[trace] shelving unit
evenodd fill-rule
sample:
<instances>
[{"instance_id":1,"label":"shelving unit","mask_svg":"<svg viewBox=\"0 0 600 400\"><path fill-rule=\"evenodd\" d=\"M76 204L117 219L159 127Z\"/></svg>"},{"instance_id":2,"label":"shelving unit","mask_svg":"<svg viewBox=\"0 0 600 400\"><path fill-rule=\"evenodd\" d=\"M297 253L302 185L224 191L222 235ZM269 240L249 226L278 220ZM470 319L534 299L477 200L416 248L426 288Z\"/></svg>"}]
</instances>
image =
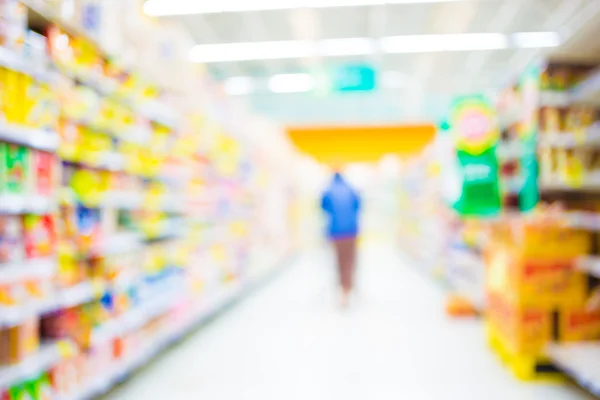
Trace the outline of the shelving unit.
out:
<instances>
[{"instance_id":1,"label":"shelving unit","mask_svg":"<svg viewBox=\"0 0 600 400\"><path fill-rule=\"evenodd\" d=\"M30 27L50 35L55 31L72 46L83 46L72 53L91 52L92 65L76 59L64 60L58 48L45 63L32 62L16 51L0 48L0 65L15 73L15 78L37 85L49 85L51 94L61 93L50 100L55 119L40 128L25 127L25 122L10 122L0 126L0 145L26 154L27 164L37 167L18 176L22 185L11 191L0 186L0 230L10 226L10 239L24 248L22 254L5 252L4 235L0 232L0 333L11 340L16 354L0 354L0 399L8 391L24 391L35 385L50 385L53 399L88 399L103 393L179 338L241 297L265 275L255 273L251 235L267 238L267 228L255 222L257 210L265 193L252 187L258 175L271 180L276 190L286 192L291 183L281 178L285 173L238 132L232 132L220 114L211 115L209 110L190 110L190 105L137 78L143 74L125 69L112 76L108 73L111 57L93 37L40 2L26 0ZM95 376L80 375L75 382L63 382L68 370L86 371L87 362L94 366ZM290 239L285 235L270 236L271 249L290 249ZM260 269L270 272L288 252L284 251ZM47 156L50 161L39 167L33 161ZM37 237L45 238L43 245L35 247Z\"/></svg>"},{"instance_id":2,"label":"shelving unit","mask_svg":"<svg viewBox=\"0 0 600 400\"><path fill-rule=\"evenodd\" d=\"M494 227L487 267L488 296L491 305L486 319L488 339L491 346L518 379L527 380L551 378L556 374L547 369L549 359L559 371L571 376L585 388L598 396L596 375L600 368L597 342L588 341L600 339L600 311L595 308L600 272L597 251L600 228L600 176L596 159L600 150L600 104L593 100L598 87L598 73L589 65L550 61L542 65L531 65L523 72L518 85L525 113L519 134L530 156L519 160L518 172L529 185L526 195L536 201L527 203L520 193L520 206L528 205L523 211L536 211L514 215L510 221L501 221Z\"/></svg>"},{"instance_id":3,"label":"shelving unit","mask_svg":"<svg viewBox=\"0 0 600 400\"><path fill-rule=\"evenodd\" d=\"M547 354L556 366L573 379L580 385L591 393L596 396L600 396L600 342L593 342L589 343L581 343L554 345L548 347Z\"/></svg>"}]
</instances>

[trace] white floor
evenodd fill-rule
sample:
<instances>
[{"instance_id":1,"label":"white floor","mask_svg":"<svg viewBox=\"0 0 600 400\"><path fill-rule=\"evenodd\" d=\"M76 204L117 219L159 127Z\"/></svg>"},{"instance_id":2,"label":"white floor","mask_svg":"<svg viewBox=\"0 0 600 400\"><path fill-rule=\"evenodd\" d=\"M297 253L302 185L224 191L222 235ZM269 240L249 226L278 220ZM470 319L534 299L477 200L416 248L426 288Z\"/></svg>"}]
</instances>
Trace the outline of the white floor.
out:
<instances>
[{"instance_id":1,"label":"white floor","mask_svg":"<svg viewBox=\"0 0 600 400\"><path fill-rule=\"evenodd\" d=\"M390 247L382 245L368 245L360 252L360 296L353 309L343 312L335 307L331 258L327 252L318 251L300 256L293 266L252 296L158 360L107 398L111 400L180 400L187 399L226 400L338 400L430 400L531 400L588 399L573 387L518 383L500 364L486 347L481 322L474 320L450 320L443 314L443 295L439 288L406 266Z\"/></svg>"}]
</instances>

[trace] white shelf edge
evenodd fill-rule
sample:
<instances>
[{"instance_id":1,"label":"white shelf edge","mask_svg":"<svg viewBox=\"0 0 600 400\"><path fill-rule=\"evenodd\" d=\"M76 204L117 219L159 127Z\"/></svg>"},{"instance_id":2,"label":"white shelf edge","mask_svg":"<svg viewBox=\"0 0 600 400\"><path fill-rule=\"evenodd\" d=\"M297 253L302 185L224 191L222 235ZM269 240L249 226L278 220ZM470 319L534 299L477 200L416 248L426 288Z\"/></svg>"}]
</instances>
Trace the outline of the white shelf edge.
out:
<instances>
[{"instance_id":1,"label":"white shelf edge","mask_svg":"<svg viewBox=\"0 0 600 400\"><path fill-rule=\"evenodd\" d=\"M57 260L53 257L48 257L46 258L41 258L18 261L7 263L0 263L0 283L15 282L34 277L37 278L49 277L57 270Z\"/></svg>"},{"instance_id":2,"label":"white shelf edge","mask_svg":"<svg viewBox=\"0 0 600 400\"><path fill-rule=\"evenodd\" d=\"M556 366L558 368L572 378L585 389L596 396L600 396L600 342L579 342L568 344L554 344L549 346L546 350L547 355Z\"/></svg>"},{"instance_id":3,"label":"white shelf edge","mask_svg":"<svg viewBox=\"0 0 600 400\"><path fill-rule=\"evenodd\" d=\"M57 209L57 202L54 197L49 197L38 195L24 195L0 194L0 214L18 215L23 214L31 214L42 215L52 213Z\"/></svg>"},{"instance_id":4,"label":"white shelf edge","mask_svg":"<svg viewBox=\"0 0 600 400\"><path fill-rule=\"evenodd\" d=\"M38 352L27 358L21 362L15 365L6 367L0 367L0 392L9 388L13 385L17 384L35 376L51 368L63 359L60 349L60 344L70 346L75 346L67 341L57 341L57 342L42 344Z\"/></svg>"},{"instance_id":5,"label":"white shelf edge","mask_svg":"<svg viewBox=\"0 0 600 400\"><path fill-rule=\"evenodd\" d=\"M586 133L580 141L573 132L541 132L539 136L540 140L540 147L545 148L567 148L565 149L587 146L600 146L600 125L595 124L587 129Z\"/></svg>"},{"instance_id":6,"label":"white shelf edge","mask_svg":"<svg viewBox=\"0 0 600 400\"><path fill-rule=\"evenodd\" d=\"M59 135L53 131L49 131L11 124L0 123L0 142L5 142L20 145L42 151L51 152L53 153L57 151L60 142Z\"/></svg>"}]
</instances>

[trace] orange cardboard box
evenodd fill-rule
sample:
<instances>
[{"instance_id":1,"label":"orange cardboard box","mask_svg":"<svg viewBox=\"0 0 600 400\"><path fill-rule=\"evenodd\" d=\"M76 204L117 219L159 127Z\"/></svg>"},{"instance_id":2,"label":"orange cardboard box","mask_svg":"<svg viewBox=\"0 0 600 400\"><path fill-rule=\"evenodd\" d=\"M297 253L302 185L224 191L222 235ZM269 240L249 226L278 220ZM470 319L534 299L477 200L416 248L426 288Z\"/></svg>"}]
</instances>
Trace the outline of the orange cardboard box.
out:
<instances>
[{"instance_id":1,"label":"orange cardboard box","mask_svg":"<svg viewBox=\"0 0 600 400\"><path fill-rule=\"evenodd\" d=\"M548 342L552 339L552 326L551 313L541 307L519 307L500 295L494 294L489 294L488 299L488 310L487 315L489 323L496 329L500 338L504 343L506 347L516 354L527 355L536 355L540 353Z\"/></svg>"},{"instance_id":2,"label":"orange cardboard box","mask_svg":"<svg viewBox=\"0 0 600 400\"><path fill-rule=\"evenodd\" d=\"M600 310L586 310L584 307L579 309L566 309L561 311L560 318L560 340L570 342L575 341L598 340L600 339Z\"/></svg>"}]
</instances>

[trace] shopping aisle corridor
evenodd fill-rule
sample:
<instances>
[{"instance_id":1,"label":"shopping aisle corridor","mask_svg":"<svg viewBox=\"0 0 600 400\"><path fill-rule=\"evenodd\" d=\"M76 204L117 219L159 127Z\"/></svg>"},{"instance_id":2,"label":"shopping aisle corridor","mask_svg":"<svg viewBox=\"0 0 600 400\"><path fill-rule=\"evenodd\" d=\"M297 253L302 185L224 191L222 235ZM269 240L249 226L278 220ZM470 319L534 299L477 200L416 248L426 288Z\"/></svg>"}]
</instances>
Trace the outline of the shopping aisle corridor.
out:
<instances>
[{"instance_id":1,"label":"shopping aisle corridor","mask_svg":"<svg viewBox=\"0 0 600 400\"><path fill-rule=\"evenodd\" d=\"M328 251L316 251L298 256L292 266L249 298L175 348L106 398L113 400L179 400L186 399L227 400L436 400L440 399L459 400L556 400L589 398L574 388L525 384L515 381L486 348L481 323L473 320L450 320L443 314L443 295L439 289L402 262L390 245L368 244L360 252L360 297L354 308L341 313L335 305L332 260Z\"/></svg>"}]
</instances>

